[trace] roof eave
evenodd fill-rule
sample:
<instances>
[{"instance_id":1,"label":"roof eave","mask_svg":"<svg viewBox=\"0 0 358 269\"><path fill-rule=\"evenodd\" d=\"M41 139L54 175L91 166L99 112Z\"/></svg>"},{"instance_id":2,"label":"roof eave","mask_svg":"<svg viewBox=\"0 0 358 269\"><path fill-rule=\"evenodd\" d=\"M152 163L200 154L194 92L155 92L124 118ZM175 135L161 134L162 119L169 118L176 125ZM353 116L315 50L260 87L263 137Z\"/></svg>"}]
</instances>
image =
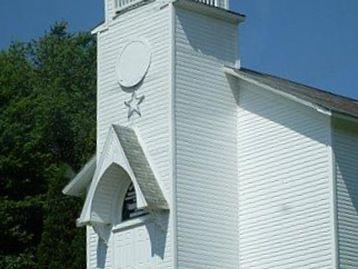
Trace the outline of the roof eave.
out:
<instances>
[{"instance_id":1,"label":"roof eave","mask_svg":"<svg viewBox=\"0 0 358 269\"><path fill-rule=\"evenodd\" d=\"M104 21L103 21L100 23L91 30L91 34L94 35L95 35L100 32L104 31L108 29L108 23Z\"/></svg>"},{"instance_id":2,"label":"roof eave","mask_svg":"<svg viewBox=\"0 0 358 269\"><path fill-rule=\"evenodd\" d=\"M174 5L191 11L195 11L199 13L201 13L227 21L233 23L240 23L245 21L246 16L242 14L226 9L218 7L211 6L197 1L187 0L174 0L173 3Z\"/></svg>"},{"instance_id":3,"label":"roof eave","mask_svg":"<svg viewBox=\"0 0 358 269\"><path fill-rule=\"evenodd\" d=\"M92 179L96 166L96 156L93 156L80 171L64 188L63 191L62 189L63 194L71 196L80 197L84 194Z\"/></svg>"},{"instance_id":4,"label":"roof eave","mask_svg":"<svg viewBox=\"0 0 358 269\"><path fill-rule=\"evenodd\" d=\"M302 99L298 97L279 90L275 88L255 80L247 77L236 72L232 68L228 67L224 67L224 72L229 75L233 76L237 78L248 82L252 84L260 87L279 95L284 97L288 99L306 106L311 108L322 114L330 116L332 116L332 110L328 108L312 102Z\"/></svg>"},{"instance_id":5,"label":"roof eave","mask_svg":"<svg viewBox=\"0 0 358 269\"><path fill-rule=\"evenodd\" d=\"M358 117L356 117L352 115L339 111L332 111L332 117L337 118L335 119L340 119L349 121L353 122L358 123Z\"/></svg>"}]
</instances>

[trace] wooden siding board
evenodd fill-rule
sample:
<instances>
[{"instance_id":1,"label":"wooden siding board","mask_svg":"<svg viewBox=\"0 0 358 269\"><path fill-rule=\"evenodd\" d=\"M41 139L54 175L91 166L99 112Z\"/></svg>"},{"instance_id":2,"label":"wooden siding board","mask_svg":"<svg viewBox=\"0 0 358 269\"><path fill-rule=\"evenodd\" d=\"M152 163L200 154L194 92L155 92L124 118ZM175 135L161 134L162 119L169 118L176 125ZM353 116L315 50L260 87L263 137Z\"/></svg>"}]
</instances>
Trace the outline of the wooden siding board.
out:
<instances>
[{"instance_id":1,"label":"wooden siding board","mask_svg":"<svg viewBox=\"0 0 358 269\"><path fill-rule=\"evenodd\" d=\"M147 39L152 46L153 53L152 64L142 86L138 91L138 94L143 94L146 98L143 104L142 111L143 115L142 119L134 120L146 145L154 160L159 153L160 156L159 161L155 160L156 166L163 165L164 170L158 171L168 182L169 156L162 152L162 148L168 148L169 131L169 97L168 82L169 72L167 60L167 54L170 50L169 32L168 9L159 10L155 10L152 5L147 5L134 10L137 12L128 12L117 18L117 22L111 26L109 30L99 35L99 54L107 57L99 57L98 121L98 153L101 153L104 141L110 125L114 123L119 123L123 125L128 125L127 114L127 108L122 103L130 97L130 95L122 91L115 78L114 70L117 56L127 41L134 37L143 37ZM157 38L164 40L158 45L152 43ZM143 17L150 17L146 23L141 22ZM135 25L132 31L128 30L128 25ZM142 34L146 32L150 33L150 35ZM167 189L170 184L165 184ZM157 25L163 25L158 28Z\"/></svg>"},{"instance_id":2,"label":"wooden siding board","mask_svg":"<svg viewBox=\"0 0 358 269\"><path fill-rule=\"evenodd\" d=\"M170 76L171 68L169 61L171 50L170 27L170 10L169 6L160 9L156 1L123 13L113 19L114 11L113 6L107 5L107 15L110 19L107 30L98 33L98 57L97 130L97 156L101 155L109 127L113 124L136 126L141 141L145 146L146 151L157 176L166 198L171 202L172 187L170 145L170 131L171 127L170 118ZM144 95L145 99L141 106L142 117L137 117L130 122L127 118L128 111L123 102L130 99L131 94L123 91L116 80L115 71L115 65L119 54L127 42L137 38L145 38L149 43L152 50L151 65L147 74L137 92L139 96ZM172 233L172 219L170 215L165 244L165 251L162 258L158 259L158 268L173 268ZM109 5L113 2L108 0Z\"/></svg>"},{"instance_id":3,"label":"wooden siding board","mask_svg":"<svg viewBox=\"0 0 358 269\"><path fill-rule=\"evenodd\" d=\"M237 207L238 195L237 191L236 126L236 104L230 87L222 69L225 63L233 64L236 59L236 25L177 8L176 13L175 59L175 81L176 179L177 227L178 268L202 269L217 268L225 269L232 268L238 268L238 240L231 240L238 237L237 222Z\"/></svg>"},{"instance_id":4,"label":"wooden siding board","mask_svg":"<svg viewBox=\"0 0 358 269\"><path fill-rule=\"evenodd\" d=\"M109 246L106 250L106 255L104 259L105 259L103 263L98 260L104 257L99 257L100 255L98 252L99 238L98 236L92 227L88 226L87 229L87 269L96 269L100 268L107 269L112 269L112 251L110 247ZM109 245L113 244L110 240Z\"/></svg>"},{"instance_id":5,"label":"wooden siding board","mask_svg":"<svg viewBox=\"0 0 358 269\"><path fill-rule=\"evenodd\" d=\"M346 122L343 120L333 120L333 146L335 157L335 165L337 189L337 205L338 237L338 253L339 269L349 269L358 268L358 124Z\"/></svg>"},{"instance_id":6,"label":"wooden siding board","mask_svg":"<svg viewBox=\"0 0 358 269\"><path fill-rule=\"evenodd\" d=\"M88 226L86 231L87 237L87 269L97 269L97 247L98 237L92 227Z\"/></svg>"},{"instance_id":7,"label":"wooden siding board","mask_svg":"<svg viewBox=\"0 0 358 269\"><path fill-rule=\"evenodd\" d=\"M259 269L270 268L332 268L332 236L330 224L329 161L328 141L329 127L329 118L301 105L267 92L241 80L239 86L238 138L239 200L239 216L240 268L255 268Z\"/></svg>"}]
</instances>

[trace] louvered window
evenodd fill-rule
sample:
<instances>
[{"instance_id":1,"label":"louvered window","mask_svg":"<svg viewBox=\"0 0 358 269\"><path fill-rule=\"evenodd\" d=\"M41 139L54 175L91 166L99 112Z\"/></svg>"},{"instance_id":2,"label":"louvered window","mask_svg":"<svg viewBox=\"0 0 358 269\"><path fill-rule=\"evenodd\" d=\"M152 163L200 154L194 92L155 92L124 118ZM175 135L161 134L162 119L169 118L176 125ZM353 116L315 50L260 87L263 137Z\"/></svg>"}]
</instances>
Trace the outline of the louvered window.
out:
<instances>
[{"instance_id":1,"label":"louvered window","mask_svg":"<svg viewBox=\"0 0 358 269\"><path fill-rule=\"evenodd\" d=\"M124 200L123 204L122 213L122 221L124 221L136 218L142 216L147 214L144 210L140 209L137 208L137 204L136 197L135 189L132 183L131 183L127 190Z\"/></svg>"}]
</instances>

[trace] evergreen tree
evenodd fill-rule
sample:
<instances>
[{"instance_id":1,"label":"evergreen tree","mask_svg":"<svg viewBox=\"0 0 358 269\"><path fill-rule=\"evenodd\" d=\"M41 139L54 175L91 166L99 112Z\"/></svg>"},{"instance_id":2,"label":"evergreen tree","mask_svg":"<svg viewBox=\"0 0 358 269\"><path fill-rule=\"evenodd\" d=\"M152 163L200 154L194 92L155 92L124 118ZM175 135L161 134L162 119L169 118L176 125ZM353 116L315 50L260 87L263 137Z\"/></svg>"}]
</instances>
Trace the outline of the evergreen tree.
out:
<instances>
[{"instance_id":1,"label":"evergreen tree","mask_svg":"<svg viewBox=\"0 0 358 269\"><path fill-rule=\"evenodd\" d=\"M85 268L85 231L75 227L75 219L79 214L82 200L63 196L61 190L69 180L68 172L72 170L76 171L89 159L95 150L96 51L96 43L89 33L70 34L65 23L57 23L43 37L28 43L21 43L12 44L9 49L0 52L0 225L0 267L5 269L30 268Z\"/></svg>"}]
</instances>

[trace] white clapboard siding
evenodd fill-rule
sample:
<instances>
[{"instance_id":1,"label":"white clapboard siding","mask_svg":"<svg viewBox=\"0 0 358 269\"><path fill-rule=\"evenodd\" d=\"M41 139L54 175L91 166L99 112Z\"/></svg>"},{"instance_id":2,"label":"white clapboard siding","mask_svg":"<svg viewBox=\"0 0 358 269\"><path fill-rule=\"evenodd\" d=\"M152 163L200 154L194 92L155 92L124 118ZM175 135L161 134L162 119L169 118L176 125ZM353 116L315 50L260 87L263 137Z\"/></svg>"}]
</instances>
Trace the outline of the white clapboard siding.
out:
<instances>
[{"instance_id":1,"label":"white clapboard siding","mask_svg":"<svg viewBox=\"0 0 358 269\"><path fill-rule=\"evenodd\" d=\"M87 269L97 269L97 252L98 236L95 232L93 228L91 226L87 226L87 233L86 231L87 237L86 235L87 241Z\"/></svg>"},{"instance_id":2,"label":"white clapboard siding","mask_svg":"<svg viewBox=\"0 0 358 269\"><path fill-rule=\"evenodd\" d=\"M119 180L113 180L109 177L114 177L118 174L111 171L111 173L107 173L107 174L101 181L100 191L97 191L96 199L94 199L92 207L94 212L92 213L98 215L98 217L104 221L107 221L112 219L113 211L114 210L113 205L114 197L114 193L118 192ZM101 218L100 216L103 216L107 218L105 219Z\"/></svg>"},{"instance_id":3,"label":"white clapboard siding","mask_svg":"<svg viewBox=\"0 0 358 269\"><path fill-rule=\"evenodd\" d=\"M148 220L145 224L114 232L113 237L113 241L115 253L113 260L115 265L114 268L117 269L136 268L137 269L156 268L160 262L163 248L165 248L165 235L158 225ZM167 268L172 268L168 266Z\"/></svg>"},{"instance_id":4,"label":"white clapboard siding","mask_svg":"<svg viewBox=\"0 0 358 269\"><path fill-rule=\"evenodd\" d=\"M170 28L170 11L169 6L160 9L159 2L155 1L121 14L109 23L108 29L98 34L98 64L97 133L97 157L102 152L107 133L111 124L128 125L136 125L141 141L145 145L146 154L168 201L171 202L171 189L170 166L171 162L170 147L170 114L170 78L171 66L169 61L171 49ZM131 93L123 91L117 82L115 74L115 65L120 52L128 42L139 38L147 40L151 47L152 56L150 68L143 82L137 90L139 96L145 95L144 101L140 106L142 117L137 117L130 123L127 118L128 109L123 103L131 98ZM160 260L157 268L171 268L173 264L172 245L172 219L170 216L164 254L165 258Z\"/></svg>"},{"instance_id":5,"label":"white clapboard siding","mask_svg":"<svg viewBox=\"0 0 358 269\"><path fill-rule=\"evenodd\" d=\"M92 202L92 217L105 223L118 224L119 219L118 213L122 210L119 207L118 198L119 192L120 194L120 189L126 188L129 184L130 179L127 174L123 173L117 166L111 166L111 168L106 171L101 178L101 181L99 182L95 197Z\"/></svg>"},{"instance_id":6,"label":"white clapboard siding","mask_svg":"<svg viewBox=\"0 0 358 269\"><path fill-rule=\"evenodd\" d=\"M329 170L330 164L328 143L330 130L328 117L313 110L258 88L243 81L239 82L238 146L239 194L239 253L241 269L254 269L333 268L332 229L331 225Z\"/></svg>"},{"instance_id":7,"label":"white clapboard siding","mask_svg":"<svg viewBox=\"0 0 358 269\"><path fill-rule=\"evenodd\" d=\"M87 227L87 269L111 269L113 268L112 263L112 248L107 246L102 242L101 244L98 236L92 227L88 226ZM112 246L112 237L108 243L108 246Z\"/></svg>"},{"instance_id":8,"label":"white clapboard siding","mask_svg":"<svg viewBox=\"0 0 358 269\"><path fill-rule=\"evenodd\" d=\"M238 268L238 254L237 207L238 203L236 157L236 105L233 95L223 71L223 63L234 63L236 58L235 52L237 25L232 24L195 13L177 8L176 13L176 48L175 119L176 145L176 183L178 268L193 269L217 269Z\"/></svg>"},{"instance_id":9,"label":"white clapboard siding","mask_svg":"<svg viewBox=\"0 0 358 269\"><path fill-rule=\"evenodd\" d=\"M129 124L127 117L127 108L123 103L131 98L131 94L123 91L117 82L115 74L115 66L116 60L122 48L129 41L136 38L142 38L147 39L151 46L152 50L152 61L147 75L138 91L138 95L144 95L145 99L141 106L142 118L137 117L132 124L136 126L156 170L159 174L159 178L163 180L164 187L168 193L170 189L169 178L169 165L170 161L169 148L169 129L170 125L169 118L169 96L170 90L169 85L170 65L168 59L170 52L169 25L169 9L159 9L152 3L138 8L132 11L126 12L117 18L114 25L110 26L109 30L99 34L98 41L98 133L97 157L102 152L105 139L108 131L111 124L119 124L125 126Z\"/></svg>"},{"instance_id":10,"label":"white clapboard siding","mask_svg":"<svg viewBox=\"0 0 358 269\"><path fill-rule=\"evenodd\" d=\"M358 268L358 124L350 122L345 122L341 120L336 120L334 123L333 134L333 141L336 165L337 197L338 231L338 244L339 266L340 269L349 269Z\"/></svg>"}]
</instances>

